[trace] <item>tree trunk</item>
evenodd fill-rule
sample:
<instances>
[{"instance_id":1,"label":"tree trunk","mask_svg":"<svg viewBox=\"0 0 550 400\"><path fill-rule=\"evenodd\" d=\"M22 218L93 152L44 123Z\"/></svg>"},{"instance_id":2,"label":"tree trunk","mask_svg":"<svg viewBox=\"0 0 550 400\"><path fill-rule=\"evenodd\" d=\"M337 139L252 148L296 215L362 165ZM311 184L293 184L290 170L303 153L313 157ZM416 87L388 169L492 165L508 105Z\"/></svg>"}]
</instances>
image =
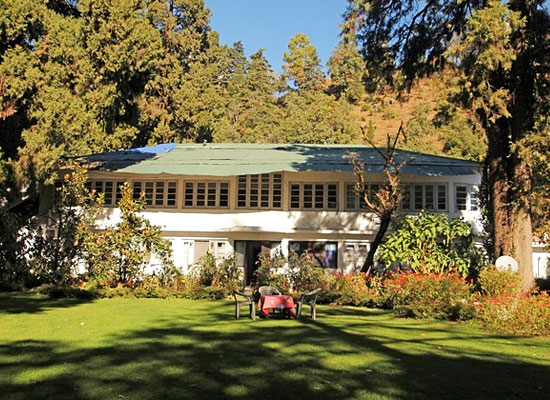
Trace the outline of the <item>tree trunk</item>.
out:
<instances>
[{"instance_id":1,"label":"tree trunk","mask_svg":"<svg viewBox=\"0 0 550 400\"><path fill-rule=\"evenodd\" d=\"M370 272L374 266L374 258L375 254L383 239L389 227L391 220L391 213L389 214L385 214L381 217L380 221L380 225L376 235L373 241L370 245L369 251L366 259L360 272L370 273Z\"/></svg>"},{"instance_id":2,"label":"tree trunk","mask_svg":"<svg viewBox=\"0 0 550 400\"><path fill-rule=\"evenodd\" d=\"M522 280L522 288L524 292L529 291L534 285L534 278L532 264L532 232L528 193L530 189L530 175L527 160L520 159L515 152L510 151L506 126L494 125L489 135L489 146L487 158L489 194L491 198L490 205L490 218L493 225L494 255L495 259L503 255L512 256L518 262L519 270Z\"/></svg>"}]
</instances>

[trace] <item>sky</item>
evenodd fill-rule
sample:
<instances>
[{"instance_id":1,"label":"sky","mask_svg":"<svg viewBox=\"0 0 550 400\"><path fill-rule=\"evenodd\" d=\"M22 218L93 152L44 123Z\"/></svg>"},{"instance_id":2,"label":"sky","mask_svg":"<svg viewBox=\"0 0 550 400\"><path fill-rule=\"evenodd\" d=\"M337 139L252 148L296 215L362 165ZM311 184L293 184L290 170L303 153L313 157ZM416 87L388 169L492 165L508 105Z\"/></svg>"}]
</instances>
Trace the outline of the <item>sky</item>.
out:
<instances>
[{"instance_id":1,"label":"sky","mask_svg":"<svg viewBox=\"0 0 550 400\"><path fill-rule=\"evenodd\" d=\"M277 73L282 73L282 58L291 37L298 33L305 33L316 47L324 69L326 71L326 63L339 40L339 26L347 4L347 0L205 0L205 4L212 11L211 24L212 28L220 34L220 43L231 45L235 42L240 40L243 44L248 55L252 54L261 48L265 49L265 55Z\"/></svg>"}]
</instances>

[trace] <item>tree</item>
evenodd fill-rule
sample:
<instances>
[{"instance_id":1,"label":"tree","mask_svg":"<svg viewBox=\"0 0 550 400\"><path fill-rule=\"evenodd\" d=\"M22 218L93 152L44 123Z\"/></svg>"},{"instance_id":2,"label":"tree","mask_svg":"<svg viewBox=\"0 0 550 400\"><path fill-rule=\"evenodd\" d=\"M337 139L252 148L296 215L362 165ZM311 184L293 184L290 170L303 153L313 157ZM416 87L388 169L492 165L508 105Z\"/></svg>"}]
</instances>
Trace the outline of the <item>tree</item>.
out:
<instances>
[{"instance_id":1,"label":"tree","mask_svg":"<svg viewBox=\"0 0 550 400\"><path fill-rule=\"evenodd\" d=\"M170 242L164 238L160 227L152 225L148 219L139 214L145 208L145 196L144 192L136 202L133 198L133 192L127 181L121 188L122 197L119 203L120 213L120 221L114 225L100 232L94 232L90 230L82 230L79 234L79 239L83 252L83 257L88 266L88 274L102 286L133 285L140 283L144 275L144 269L152 253L159 257L165 273L173 267L172 257L172 250Z\"/></svg>"},{"instance_id":2,"label":"tree","mask_svg":"<svg viewBox=\"0 0 550 400\"><path fill-rule=\"evenodd\" d=\"M89 232L89 226L102 209L103 197L89 191L85 186L87 179L86 171L77 167L74 172L65 175L63 183L57 188L54 198L53 207L44 215L39 215L31 220L27 227L19 232L18 242L23 246L20 262L26 262L28 272L32 271L33 278L38 282L57 284L67 284L76 276L76 269L82 257L83 250L79 243L79 237L85 232Z\"/></svg>"},{"instance_id":3,"label":"tree","mask_svg":"<svg viewBox=\"0 0 550 400\"><path fill-rule=\"evenodd\" d=\"M309 90L318 90L323 88L324 84L324 75L320 68L320 61L315 46L311 44L309 38L304 34L298 34L291 38L288 47L288 51L285 52L283 58L284 62L283 67L283 72L281 78L288 83L290 87L293 87L300 91Z\"/></svg>"},{"instance_id":4,"label":"tree","mask_svg":"<svg viewBox=\"0 0 550 400\"><path fill-rule=\"evenodd\" d=\"M367 212L375 214L379 219L379 227L374 239L370 244L369 251L361 271L369 274L374 266L374 261L375 255L389 227L395 213L398 209L402 201L401 174L402 168L407 165L407 161L398 163L395 157L398 142L400 137L403 133L403 123L393 139L389 134L387 137L387 147L383 149L377 148L371 140L369 143L382 158L384 165L384 173L386 180L376 191L366 190L367 184L364 174L365 168L365 163L361 160L357 159L354 154L350 154L349 159L354 171L356 181L355 190L361 197L367 207Z\"/></svg>"},{"instance_id":5,"label":"tree","mask_svg":"<svg viewBox=\"0 0 550 400\"><path fill-rule=\"evenodd\" d=\"M282 107L282 117L280 123L280 131L274 139L284 143L322 143L326 144L351 143L359 135L359 128L352 117L350 104L344 99L337 100L333 95L328 95L321 91L308 91L304 92L293 92L286 95L281 99Z\"/></svg>"},{"instance_id":6,"label":"tree","mask_svg":"<svg viewBox=\"0 0 550 400\"><path fill-rule=\"evenodd\" d=\"M540 132L541 119L545 119L550 78L548 57L550 24L549 14L542 0L513 0L507 1L487 0L440 0L421 2L413 0L384 1L378 0L354 0L349 3L348 15L353 15L359 40L368 65L381 61L388 53L395 61L393 69L401 69L410 84L419 76L431 73L453 62L462 74L466 101L475 113L487 134L488 150L486 158L491 220L494 227L494 257L507 254L516 258L520 266L523 288L528 290L533 284L531 249L532 234L529 194L532 178L529 158L522 156L518 145L533 132Z\"/></svg>"},{"instance_id":7,"label":"tree","mask_svg":"<svg viewBox=\"0 0 550 400\"><path fill-rule=\"evenodd\" d=\"M357 102L361 97L364 91L364 80L368 74L366 70L364 62L355 46L345 42L340 42L332 54L328 62L328 69L331 80L330 91L338 96L343 96L349 101L353 103Z\"/></svg>"},{"instance_id":8,"label":"tree","mask_svg":"<svg viewBox=\"0 0 550 400\"><path fill-rule=\"evenodd\" d=\"M464 276L468 275L473 267L477 267L480 257L473 244L472 228L470 224L459 219L450 220L446 214L433 214L422 212L417 216L405 216L398 219L392 232L380 247L378 256L379 260L389 266L395 263L406 266L416 272L423 273L449 273L455 270Z\"/></svg>"}]
</instances>

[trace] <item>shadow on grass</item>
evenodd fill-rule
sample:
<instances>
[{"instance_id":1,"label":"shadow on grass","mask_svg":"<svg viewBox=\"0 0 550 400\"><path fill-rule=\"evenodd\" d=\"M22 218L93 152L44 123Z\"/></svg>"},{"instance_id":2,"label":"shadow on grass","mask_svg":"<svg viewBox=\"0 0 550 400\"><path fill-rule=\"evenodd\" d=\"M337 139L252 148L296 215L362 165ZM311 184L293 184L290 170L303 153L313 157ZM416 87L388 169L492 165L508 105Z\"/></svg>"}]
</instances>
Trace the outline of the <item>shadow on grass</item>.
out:
<instances>
[{"instance_id":1,"label":"shadow on grass","mask_svg":"<svg viewBox=\"0 0 550 400\"><path fill-rule=\"evenodd\" d=\"M207 399L230 398L285 399L419 398L472 399L503 399L512 398L547 399L550 388L548 381L550 367L502 358L495 360L490 349L470 354L438 352L436 346L425 352L417 347L395 346L395 342L369 335L353 327L349 329L339 319L354 315L350 309L327 309L326 319L301 323L294 321L228 321L226 316L231 314L231 305L217 305L182 314L174 319L157 321L154 328L143 329L107 338L109 343L101 347L70 350L65 343L53 341L21 341L0 346L0 392L3 398L12 399L54 398L59 399L100 399L111 398L150 399ZM368 319L369 310L358 310L358 315ZM211 311L203 319L196 316L206 309ZM454 339L469 339L466 334L458 335Z\"/></svg>"},{"instance_id":2,"label":"shadow on grass","mask_svg":"<svg viewBox=\"0 0 550 400\"><path fill-rule=\"evenodd\" d=\"M92 299L60 298L52 298L45 295L32 294L28 293L14 293L6 292L4 293L0 293L0 314L5 313L9 314L34 313L39 313L52 308L63 308L72 307L93 301Z\"/></svg>"}]
</instances>

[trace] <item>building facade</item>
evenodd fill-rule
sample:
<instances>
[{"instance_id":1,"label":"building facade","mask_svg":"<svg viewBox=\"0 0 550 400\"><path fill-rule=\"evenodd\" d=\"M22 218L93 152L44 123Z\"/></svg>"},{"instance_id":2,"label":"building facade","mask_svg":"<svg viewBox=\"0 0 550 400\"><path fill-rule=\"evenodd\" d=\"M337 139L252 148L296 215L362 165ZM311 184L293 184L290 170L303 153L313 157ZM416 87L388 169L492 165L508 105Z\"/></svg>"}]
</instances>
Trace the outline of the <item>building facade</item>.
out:
<instances>
[{"instance_id":1,"label":"building facade","mask_svg":"<svg viewBox=\"0 0 550 400\"><path fill-rule=\"evenodd\" d=\"M171 144L89 156L83 159L89 169L89 187L105 194L105 209L95 225L100 229L116 222L120 215L117 206L122 183L128 182L134 190L134 196L145 193L147 204L144 214L152 223L161 226L166 238L172 242L175 265L184 272L210 250L217 258L235 253L238 264L243 267L247 281L251 279L259 253L288 255L289 251L311 253L319 265L333 272L351 272L360 270L378 227L378 220L368 209L355 189L356 179L349 161L350 152L365 163L366 189L374 193L384 180L382 158L374 149L362 146L312 145L213 144L194 145ZM399 151L396 156L399 163L405 163L401 177L404 193L400 213L413 214L421 211L445 213L452 217L461 217L472 223L476 232L481 231L478 190L481 179L481 165L470 161Z\"/></svg>"}]
</instances>

